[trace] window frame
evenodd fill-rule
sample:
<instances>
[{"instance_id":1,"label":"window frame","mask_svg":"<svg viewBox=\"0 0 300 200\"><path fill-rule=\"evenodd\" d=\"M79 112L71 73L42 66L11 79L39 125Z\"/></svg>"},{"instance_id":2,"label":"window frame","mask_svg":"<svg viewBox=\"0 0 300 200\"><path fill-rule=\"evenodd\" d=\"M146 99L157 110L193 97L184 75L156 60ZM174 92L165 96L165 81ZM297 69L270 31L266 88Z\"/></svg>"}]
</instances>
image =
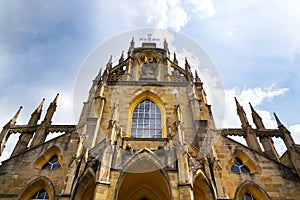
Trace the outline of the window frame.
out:
<instances>
[{"instance_id":1,"label":"window frame","mask_svg":"<svg viewBox=\"0 0 300 200\"><path fill-rule=\"evenodd\" d=\"M146 99L137 104L133 112L132 118L131 131L131 138L162 138L162 132L161 113L160 109L154 102L147 98ZM147 110L147 106L149 107Z\"/></svg>"},{"instance_id":2,"label":"window frame","mask_svg":"<svg viewBox=\"0 0 300 200\"><path fill-rule=\"evenodd\" d=\"M161 116L161 137L159 138L152 138L154 139L158 139L167 138L166 129L166 113L165 106L162 100L155 94L149 91L146 91L136 96L130 101L128 111L128 120L127 124L126 133L125 137L131 138L132 120L134 110L138 104L147 99L151 100L151 101L157 105L160 110ZM147 139L153 139L151 138L144 138Z\"/></svg>"},{"instance_id":3,"label":"window frame","mask_svg":"<svg viewBox=\"0 0 300 200\"><path fill-rule=\"evenodd\" d=\"M244 173L244 174L249 173L251 172L248 166L244 164L242 160L238 157L237 156L232 160L234 160L233 165L231 167L231 172L239 174ZM237 168L239 172L233 170L233 168ZM242 170L244 169L245 171Z\"/></svg>"},{"instance_id":4,"label":"window frame","mask_svg":"<svg viewBox=\"0 0 300 200\"><path fill-rule=\"evenodd\" d=\"M51 158L55 155L58 157L58 161L60 165L60 168L62 168L63 166L63 160L61 155L60 150L57 146L53 146L47 150L36 160L34 164L35 168L40 169L44 168L43 167L44 165L48 163ZM59 168L57 168L53 170L55 170L59 169ZM47 170L46 168L42 170ZM49 168L48 171L49 170L53 171L50 169Z\"/></svg>"}]
</instances>

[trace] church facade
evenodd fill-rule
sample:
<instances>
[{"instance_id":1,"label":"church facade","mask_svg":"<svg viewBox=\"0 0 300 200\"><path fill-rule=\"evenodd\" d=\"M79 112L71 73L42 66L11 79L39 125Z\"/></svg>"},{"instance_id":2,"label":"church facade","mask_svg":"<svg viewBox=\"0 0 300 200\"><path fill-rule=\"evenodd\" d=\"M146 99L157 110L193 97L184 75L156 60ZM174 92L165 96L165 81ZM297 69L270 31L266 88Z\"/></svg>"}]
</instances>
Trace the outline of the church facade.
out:
<instances>
[{"instance_id":1,"label":"church facade","mask_svg":"<svg viewBox=\"0 0 300 200\"><path fill-rule=\"evenodd\" d=\"M15 124L21 108L17 112L11 120L4 126L0 135L0 155L5 148L6 142L11 134L20 133L19 139L9 159L3 161L0 167L0 199L33 199L90 200L94 199L129 200L199 200L204 199L213 200L234 199L239 200L300 199L300 146L295 143L289 131L275 115L278 125L277 129L266 129L261 118L251 105L252 119L256 127L251 126L242 106L236 98L237 113L241 123L241 128L229 128L217 129L214 124L213 114L205 93L202 82L197 73L192 73L190 65L186 59L183 67L179 66L176 54L170 55L166 40L161 48L154 43L143 43L141 47L136 47L134 40L132 40L126 57L122 54L116 65L110 57L104 71L99 73L93 81L87 100L84 104L78 124L74 125L56 125L51 122L59 100L57 95L47 109L44 119L40 120L44 99L32 114L27 124L23 125ZM287 149L283 156L278 155L272 141L272 137L281 137ZM247 146L230 139L230 135L241 136L245 138ZM62 135L46 142L47 134L61 131Z\"/></svg>"}]
</instances>

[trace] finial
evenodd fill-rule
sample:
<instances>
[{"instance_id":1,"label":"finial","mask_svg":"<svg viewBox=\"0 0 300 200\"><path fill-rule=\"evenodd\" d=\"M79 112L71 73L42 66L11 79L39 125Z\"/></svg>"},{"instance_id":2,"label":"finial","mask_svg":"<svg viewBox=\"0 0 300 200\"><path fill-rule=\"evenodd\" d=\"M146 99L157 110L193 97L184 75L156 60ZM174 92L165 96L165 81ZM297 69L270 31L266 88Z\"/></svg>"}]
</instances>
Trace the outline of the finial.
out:
<instances>
[{"instance_id":1,"label":"finial","mask_svg":"<svg viewBox=\"0 0 300 200\"><path fill-rule=\"evenodd\" d=\"M250 102L249 101L250 108L252 112L252 113L256 113L256 112L252 106Z\"/></svg>"},{"instance_id":2,"label":"finial","mask_svg":"<svg viewBox=\"0 0 300 200\"><path fill-rule=\"evenodd\" d=\"M185 57L185 67L186 71L191 72L191 68L188 62L187 57Z\"/></svg>"},{"instance_id":3,"label":"finial","mask_svg":"<svg viewBox=\"0 0 300 200\"><path fill-rule=\"evenodd\" d=\"M166 40L166 38L164 38L164 49L167 50L168 48L168 44Z\"/></svg>"},{"instance_id":4,"label":"finial","mask_svg":"<svg viewBox=\"0 0 300 200\"><path fill-rule=\"evenodd\" d=\"M200 83L201 81L200 77L198 75L197 70L195 70L195 82Z\"/></svg>"},{"instance_id":5,"label":"finial","mask_svg":"<svg viewBox=\"0 0 300 200\"><path fill-rule=\"evenodd\" d=\"M28 125L33 125L37 123L40 118L42 110L43 105L45 100L45 99L44 97L39 105L31 115L31 117L28 122Z\"/></svg>"},{"instance_id":6,"label":"finial","mask_svg":"<svg viewBox=\"0 0 300 200\"><path fill-rule=\"evenodd\" d=\"M176 53L174 51L174 55L173 62L176 64L178 64L178 61L176 57Z\"/></svg>"},{"instance_id":7,"label":"finial","mask_svg":"<svg viewBox=\"0 0 300 200\"><path fill-rule=\"evenodd\" d=\"M22 108L22 107L21 105L13 117L8 123L9 124L11 125L9 126L14 126L16 123L16 121Z\"/></svg>"},{"instance_id":8,"label":"finial","mask_svg":"<svg viewBox=\"0 0 300 200\"><path fill-rule=\"evenodd\" d=\"M249 124L248 120L246 116L246 114L243 108L239 103L236 97L234 97L236 103L237 109L237 113L239 117L242 124L242 127L246 127L250 125Z\"/></svg>"},{"instance_id":9,"label":"finial","mask_svg":"<svg viewBox=\"0 0 300 200\"><path fill-rule=\"evenodd\" d=\"M43 98L41 102L36 110L37 111L33 111L35 112L38 111L36 112L41 112L42 110L43 105L45 101L45 98Z\"/></svg>"},{"instance_id":10,"label":"finial","mask_svg":"<svg viewBox=\"0 0 300 200\"><path fill-rule=\"evenodd\" d=\"M234 97L237 108L241 108L241 106L238 101L236 97Z\"/></svg>"},{"instance_id":11,"label":"finial","mask_svg":"<svg viewBox=\"0 0 300 200\"><path fill-rule=\"evenodd\" d=\"M101 79L102 69L103 68L100 68L99 72L96 77L95 80L97 84Z\"/></svg>"},{"instance_id":12,"label":"finial","mask_svg":"<svg viewBox=\"0 0 300 200\"><path fill-rule=\"evenodd\" d=\"M275 112L272 114L274 114L278 127L283 126L281 122L277 116Z\"/></svg>"},{"instance_id":13,"label":"finial","mask_svg":"<svg viewBox=\"0 0 300 200\"><path fill-rule=\"evenodd\" d=\"M112 55L111 55L107 64L106 63L106 68L109 69L111 69L112 65Z\"/></svg>"},{"instance_id":14,"label":"finial","mask_svg":"<svg viewBox=\"0 0 300 200\"><path fill-rule=\"evenodd\" d=\"M123 62L124 60L124 51L122 51L119 61L119 63Z\"/></svg>"},{"instance_id":15,"label":"finial","mask_svg":"<svg viewBox=\"0 0 300 200\"><path fill-rule=\"evenodd\" d=\"M265 127L263 123L262 119L256 111L255 111L250 102L249 101L249 106L250 104L252 118L255 125L258 129L265 129Z\"/></svg>"},{"instance_id":16,"label":"finial","mask_svg":"<svg viewBox=\"0 0 300 200\"><path fill-rule=\"evenodd\" d=\"M59 94L58 92L57 94L52 103L58 104L57 103L57 101Z\"/></svg>"},{"instance_id":17,"label":"finial","mask_svg":"<svg viewBox=\"0 0 300 200\"><path fill-rule=\"evenodd\" d=\"M135 45L134 38L133 36L130 44L130 48L134 48Z\"/></svg>"}]
</instances>

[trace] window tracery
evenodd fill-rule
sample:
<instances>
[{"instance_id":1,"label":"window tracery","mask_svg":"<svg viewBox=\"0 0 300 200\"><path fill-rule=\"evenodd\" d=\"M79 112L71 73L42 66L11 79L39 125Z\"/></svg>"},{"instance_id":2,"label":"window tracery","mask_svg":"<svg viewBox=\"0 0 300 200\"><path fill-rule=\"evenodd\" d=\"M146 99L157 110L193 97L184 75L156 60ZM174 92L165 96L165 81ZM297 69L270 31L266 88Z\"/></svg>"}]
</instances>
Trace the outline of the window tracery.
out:
<instances>
[{"instance_id":1,"label":"window tracery","mask_svg":"<svg viewBox=\"0 0 300 200\"><path fill-rule=\"evenodd\" d=\"M42 169L48 169L52 170L60 168L61 166L58 160L58 156L57 155L53 155L49 160L49 161L42 166Z\"/></svg>"},{"instance_id":2,"label":"window tracery","mask_svg":"<svg viewBox=\"0 0 300 200\"><path fill-rule=\"evenodd\" d=\"M235 157L234 162L231 168L231 171L235 173L250 173L250 172L249 168L245 165L244 164L238 157Z\"/></svg>"},{"instance_id":3,"label":"window tracery","mask_svg":"<svg viewBox=\"0 0 300 200\"><path fill-rule=\"evenodd\" d=\"M132 118L131 137L136 138L161 138L162 136L161 114L159 107L152 101L148 99L145 99L140 103L136 106L133 112Z\"/></svg>"}]
</instances>

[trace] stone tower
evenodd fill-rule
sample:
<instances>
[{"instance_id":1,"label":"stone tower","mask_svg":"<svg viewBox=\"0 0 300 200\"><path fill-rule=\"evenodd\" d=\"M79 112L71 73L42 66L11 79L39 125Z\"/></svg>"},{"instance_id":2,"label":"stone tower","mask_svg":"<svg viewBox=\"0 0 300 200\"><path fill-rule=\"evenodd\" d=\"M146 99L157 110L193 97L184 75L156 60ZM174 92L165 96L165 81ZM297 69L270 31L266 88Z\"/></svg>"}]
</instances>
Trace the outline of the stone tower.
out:
<instances>
[{"instance_id":1,"label":"stone tower","mask_svg":"<svg viewBox=\"0 0 300 200\"><path fill-rule=\"evenodd\" d=\"M290 133L275 115L278 125L277 129L266 129L260 116L250 104L255 128L251 127L243 108L236 98L237 113L242 125L239 129L219 129L215 127L211 107L208 103L201 79L196 72L192 73L190 64L186 58L184 67L180 67L175 53L170 57L167 41L163 42L163 47L157 47L155 43L143 43L141 47L136 47L133 38L126 57L122 54L116 64L110 58L103 72L99 73L93 81L88 98L84 105L77 125L55 125L50 122L57 106L58 94L49 106L43 121L39 122L44 100L32 114L27 125L17 125L16 121L21 108L4 127L0 135L0 154L5 147L6 142L11 134L20 133L20 137L10 158L3 162L0 168L0 199L69 199L154 200L179 199L183 200L252 199L260 200L275 199L300 199L300 148L293 140ZM287 150L280 158L274 147L272 137L281 137L285 143ZM240 144L226 136L237 135L245 138L247 146ZM47 135L54 132L63 132L63 135L45 142Z\"/></svg>"}]
</instances>

